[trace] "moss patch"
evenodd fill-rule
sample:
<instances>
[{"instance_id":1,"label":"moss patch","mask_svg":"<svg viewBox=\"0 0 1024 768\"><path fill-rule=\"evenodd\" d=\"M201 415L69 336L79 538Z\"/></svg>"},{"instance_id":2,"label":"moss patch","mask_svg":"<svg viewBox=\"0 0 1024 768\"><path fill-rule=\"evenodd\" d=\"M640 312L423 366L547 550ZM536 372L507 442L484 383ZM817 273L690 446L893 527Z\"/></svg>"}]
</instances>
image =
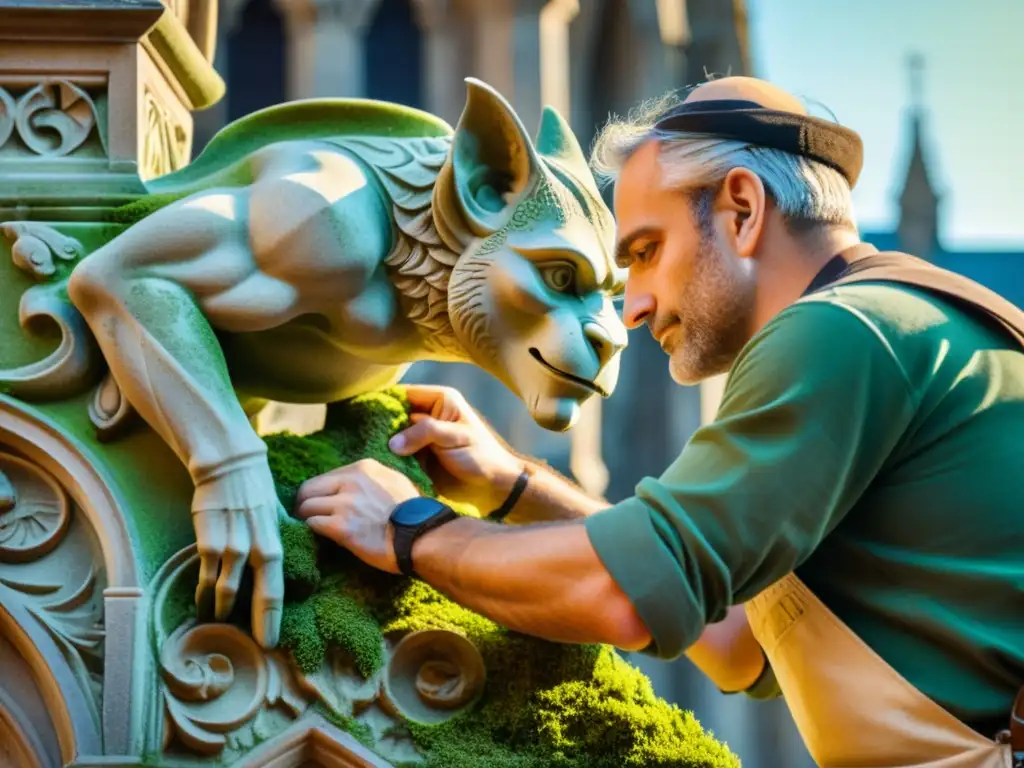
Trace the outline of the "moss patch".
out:
<instances>
[{"instance_id":1,"label":"moss patch","mask_svg":"<svg viewBox=\"0 0 1024 768\"><path fill-rule=\"evenodd\" d=\"M138 222L160 209L187 196L189 192L178 192L176 193L157 193L146 195L126 204L111 209L105 216L107 222L122 225L130 225Z\"/></svg>"},{"instance_id":2,"label":"moss patch","mask_svg":"<svg viewBox=\"0 0 1024 768\"><path fill-rule=\"evenodd\" d=\"M424 583L378 572L327 540L312 535L303 523L288 521L282 524L286 574L286 599L280 643L304 670L316 669L330 646L344 649L366 676L383 665L379 646L384 634L439 627L466 634L482 652L488 674L486 691L475 707L438 726L408 724L408 731L425 756L424 768L615 768L636 766L672 768L738 766L739 760L701 727L691 714L655 696L648 679L609 647L556 644L512 632L458 605ZM324 431L302 438L285 434L266 437L277 490L286 509L292 509L298 487L307 478L368 456L406 473L424 494L434 495L431 482L415 459L394 456L387 448L388 437L408 424L407 405L400 387L355 398L334 412ZM343 721L338 724L363 740L369 738L364 725Z\"/></svg>"}]
</instances>

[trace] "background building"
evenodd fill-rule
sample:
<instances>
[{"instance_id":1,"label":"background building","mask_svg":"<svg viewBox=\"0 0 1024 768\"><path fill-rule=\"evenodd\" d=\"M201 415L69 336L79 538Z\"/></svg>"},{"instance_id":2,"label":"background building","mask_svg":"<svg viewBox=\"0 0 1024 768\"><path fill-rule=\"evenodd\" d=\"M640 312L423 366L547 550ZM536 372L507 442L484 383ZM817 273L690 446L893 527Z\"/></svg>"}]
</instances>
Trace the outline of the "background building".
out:
<instances>
[{"instance_id":1,"label":"background building","mask_svg":"<svg viewBox=\"0 0 1024 768\"><path fill-rule=\"evenodd\" d=\"M194 154L223 124L263 107L297 98L359 96L394 101L433 112L454 124L464 104L464 76L477 76L499 89L512 102L527 127L537 126L542 102L562 110L585 148L610 113L624 113L640 100L704 79L706 73L752 74L744 0L221 0L215 65L227 83L227 95L218 105L196 115ZM614 398L589 412L573 437L545 432L534 426L521 405L501 384L472 366L424 364L414 367L407 379L447 383L459 388L517 448L541 457L615 501L631 494L637 480L668 465L697 426L714 414L721 380L698 387L679 387L670 380L663 354L645 330L632 333ZM942 195L934 160L928 155L921 61L914 62L908 121L906 170L898 169L900 222L894 231L864 232L864 238L881 248L906 250L963 273L1003 292L1018 304L1024 303L1024 282L1016 263L1024 253L948 251L939 239ZM757 703L740 696L723 697L685 660L669 663L634 657L665 697L697 712L702 723L731 744L749 768L800 768L811 765L782 702ZM269 412L265 418L315 429L322 409L289 407Z\"/></svg>"},{"instance_id":2,"label":"background building","mask_svg":"<svg viewBox=\"0 0 1024 768\"><path fill-rule=\"evenodd\" d=\"M863 238L883 250L902 250L927 259L938 266L960 273L1000 293L1019 306L1024 306L1024 274L1021 269L1024 259L1024 248L1001 250L963 250L946 248L941 238L943 187L939 160L929 148L927 100L925 96L925 62L919 55L909 57L909 103L906 121L906 165L898 189L898 223L893 231L867 231L862 233Z\"/></svg>"}]
</instances>

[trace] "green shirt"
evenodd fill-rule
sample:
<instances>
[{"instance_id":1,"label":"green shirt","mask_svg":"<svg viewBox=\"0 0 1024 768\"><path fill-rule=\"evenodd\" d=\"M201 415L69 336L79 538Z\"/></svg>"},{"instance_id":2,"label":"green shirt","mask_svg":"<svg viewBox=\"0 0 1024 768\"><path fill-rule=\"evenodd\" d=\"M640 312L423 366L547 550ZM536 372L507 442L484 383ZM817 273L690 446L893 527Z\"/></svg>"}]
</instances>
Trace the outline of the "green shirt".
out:
<instances>
[{"instance_id":1,"label":"green shirt","mask_svg":"<svg viewBox=\"0 0 1024 768\"><path fill-rule=\"evenodd\" d=\"M793 570L836 615L916 688L986 736L1006 727L1013 698L1024 681L1024 357L1007 337L926 293L892 285L863 283L825 290L782 311L750 341L731 369L716 421L699 429L660 478L643 478L634 496L586 520L587 530L600 558L633 603L655 639L649 653L673 659L697 640L705 624L721 620L729 605L745 601Z\"/></svg>"}]
</instances>

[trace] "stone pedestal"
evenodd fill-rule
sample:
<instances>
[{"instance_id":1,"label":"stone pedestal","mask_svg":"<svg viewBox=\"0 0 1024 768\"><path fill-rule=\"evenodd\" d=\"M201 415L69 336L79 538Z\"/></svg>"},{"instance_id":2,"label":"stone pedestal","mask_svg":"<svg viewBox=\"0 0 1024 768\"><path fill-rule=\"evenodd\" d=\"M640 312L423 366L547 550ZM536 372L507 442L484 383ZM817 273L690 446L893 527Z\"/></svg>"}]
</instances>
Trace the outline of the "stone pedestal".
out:
<instances>
[{"instance_id":1,"label":"stone pedestal","mask_svg":"<svg viewBox=\"0 0 1024 768\"><path fill-rule=\"evenodd\" d=\"M144 192L141 181L177 169L189 161L192 136L191 111L209 106L223 95L224 84L210 65L216 0L178 0L170 10L158 0L97 0L60 4L19 0L0 3L0 177L0 218L44 217L87 218L98 208L123 203Z\"/></svg>"}]
</instances>

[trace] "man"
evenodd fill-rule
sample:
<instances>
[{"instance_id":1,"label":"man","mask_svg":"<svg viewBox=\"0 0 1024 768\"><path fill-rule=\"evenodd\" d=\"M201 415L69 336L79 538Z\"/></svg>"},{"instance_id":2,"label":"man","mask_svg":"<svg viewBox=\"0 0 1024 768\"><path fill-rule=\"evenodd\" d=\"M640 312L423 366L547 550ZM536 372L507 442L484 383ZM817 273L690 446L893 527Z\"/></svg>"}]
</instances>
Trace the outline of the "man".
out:
<instances>
[{"instance_id":1,"label":"man","mask_svg":"<svg viewBox=\"0 0 1024 768\"><path fill-rule=\"evenodd\" d=\"M820 765L1010 766L1010 748L1000 742L1024 674L1024 517L1024 355L1009 335L964 307L928 291L886 281L825 286L833 265L869 255L854 225L850 193L860 169L860 142L851 131L810 119L799 101L764 81L727 77L700 85L680 104L664 102L604 130L593 152L596 169L617 177L615 196L620 262L629 269L623 316L631 328L646 324L666 352L674 380L687 384L727 371L729 376L717 419L696 432L675 462L616 506L588 497L561 478L508 452L455 393L423 387L410 390L416 422L392 443L396 453L432 452L445 491L508 512L507 524L452 517L416 501L411 482L371 461L310 479L300 491L297 515L377 568L416 575L470 608L510 628L560 642L603 642L672 659L685 652L725 690L781 690L811 753Z\"/></svg>"}]
</instances>

